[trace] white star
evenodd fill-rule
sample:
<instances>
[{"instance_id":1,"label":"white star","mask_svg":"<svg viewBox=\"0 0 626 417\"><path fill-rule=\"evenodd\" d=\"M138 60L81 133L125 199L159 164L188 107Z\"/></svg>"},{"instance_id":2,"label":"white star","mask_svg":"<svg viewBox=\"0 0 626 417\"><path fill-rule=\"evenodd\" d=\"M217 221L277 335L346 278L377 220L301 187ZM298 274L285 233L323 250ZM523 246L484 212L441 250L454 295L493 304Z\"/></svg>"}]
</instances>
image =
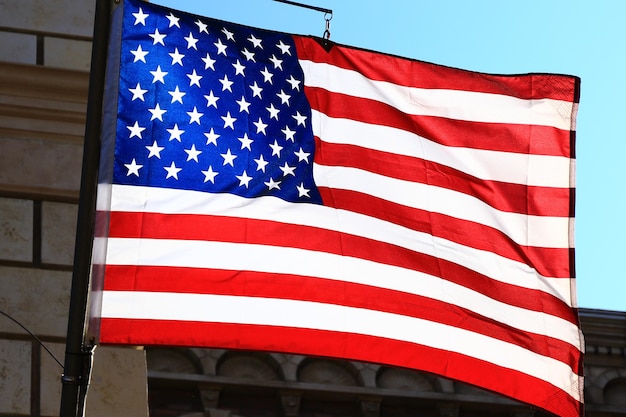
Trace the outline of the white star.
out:
<instances>
[{"instance_id":1,"label":"white star","mask_svg":"<svg viewBox=\"0 0 626 417\"><path fill-rule=\"evenodd\" d=\"M148 159L155 155L159 160L160 158L160 152L165 148L163 147L159 147L156 141L156 139L151 146L146 146L146 147L149 151Z\"/></svg>"},{"instance_id":2,"label":"white star","mask_svg":"<svg viewBox=\"0 0 626 417\"><path fill-rule=\"evenodd\" d=\"M132 14L135 18L136 19L134 25L136 25L139 23L140 23L145 26L146 23L145 20L149 15L148 14L144 14L141 7L140 7L138 13L132 13Z\"/></svg>"},{"instance_id":3,"label":"white star","mask_svg":"<svg viewBox=\"0 0 626 417\"><path fill-rule=\"evenodd\" d=\"M145 90L141 89L141 87L139 83L137 83L137 86L133 89L129 89L129 91L133 93L133 96L131 101L133 101L136 99L140 99L141 101L145 101L144 98L144 94L149 90Z\"/></svg>"},{"instance_id":4,"label":"white star","mask_svg":"<svg viewBox=\"0 0 626 417\"><path fill-rule=\"evenodd\" d=\"M238 59L237 62L234 64L232 64L235 69L236 73L234 74L237 75L239 74L245 77L244 70L245 70L245 66L242 65Z\"/></svg>"},{"instance_id":5,"label":"white star","mask_svg":"<svg viewBox=\"0 0 626 417\"><path fill-rule=\"evenodd\" d=\"M223 28L222 31L226 36L228 40L235 41L234 37L234 33L229 31L225 28Z\"/></svg>"},{"instance_id":6,"label":"white star","mask_svg":"<svg viewBox=\"0 0 626 417\"><path fill-rule=\"evenodd\" d=\"M173 103L177 101L183 104L182 97L186 95L186 93L180 91L178 86L176 86L174 91L168 91L168 93L172 96L171 103Z\"/></svg>"},{"instance_id":7,"label":"white star","mask_svg":"<svg viewBox=\"0 0 626 417\"><path fill-rule=\"evenodd\" d=\"M291 74L290 77L290 78L286 80L291 86L291 88L299 91L299 89L300 81L296 80Z\"/></svg>"},{"instance_id":8,"label":"white star","mask_svg":"<svg viewBox=\"0 0 626 417\"><path fill-rule=\"evenodd\" d=\"M247 189L249 184L249 183L252 178L248 176L245 170L241 176L236 176L236 178L240 180L240 182L239 186L244 186L244 184Z\"/></svg>"},{"instance_id":9,"label":"white star","mask_svg":"<svg viewBox=\"0 0 626 417\"><path fill-rule=\"evenodd\" d=\"M212 127L209 133L204 133L207 139L206 145L208 145L211 143L217 146L217 139L218 139L220 135L214 133L214 129Z\"/></svg>"},{"instance_id":10,"label":"white star","mask_svg":"<svg viewBox=\"0 0 626 417\"><path fill-rule=\"evenodd\" d=\"M238 103L240 107L240 112L247 112L249 115L249 107L251 103L250 103L246 101L244 96L242 96L241 100L236 101L237 105Z\"/></svg>"},{"instance_id":11,"label":"white star","mask_svg":"<svg viewBox=\"0 0 626 417\"><path fill-rule=\"evenodd\" d=\"M228 111L226 116L221 116L224 122L224 128L229 127L234 130L234 122L238 119L231 117L230 112L229 113Z\"/></svg>"},{"instance_id":12,"label":"white star","mask_svg":"<svg viewBox=\"0 0 626 417\"><path fill-rule=\"evenodd\" d=\"M249 87L253 90L253 97L257 97L258 96L261 100L262 98L261 94L263 89L262 88L258 86L256 81L254 81L254 84Z\"/></svg>"},{"instance_id":13,"label":"white star","mask_svg":"<svg viewBox=\"0 0 626 417\"><path fill-rule=\"evenodd\" d=\"M218 175L218 172L213 171L212 167L210 165L206 171L201 171L205 176L204 182L210 181L210 182L214 183L215 176Z\"/></svg>"},{"instance_id":14,"label":"white star","mask_svg":"<svg viewBox=\"0 0 626 417\"><path fill-rule=\"evenodd\" d=\"M207 53L205 58L201 58L203 59L201 60L205 62L205 69L212 68L210 69L215 70L214 65L216 61L217 60L213 60L208 53Z\"/></svg>"},{"instance_id":15,"label":"white star","mask_svg":"<svg viewBox=\"0 0 626 417\"><path fill-rule=\"evenodd\" d=\"M204 95L204 97L207 101L207 107L213 106L214 107L217 109L217 102L219 99L219 97L215 96L211 90L209 95Z\"/></svg>"},{"instance_id":16,"label":"white star","mask_svg":"<svg viewBox=\"0 0 626 417\"><path fill-rule=\"evenodd\" d=\"M283 104L287 104L288 107L289 105L289 100L291 96L287 94L281 89L281 91L276 95L281 99L281 103Z\"/></svg>"},{"instance_id":17,"label":"white star","mask_svg":"<svg viewBox=\"0 0 626 417\"><path fill-rule=\"evenodd\" d=\"M300 185L296 187L298 191L299 197L305 197L303 196L310 197L309 194L310 189L307 189L305 188L303 183L300 184Z\"/></svg>"},{"instance_id":18,"label":"white star","mask_svg":"<svg viewBox=\"0 0 626 417\"><path fill-rule=\"evenodd\" d=\"M268 83L272 84L272 80L273 74L268 71L267 68L266 66L261 72L262 76L263 75L265 83L266 82L270 82Z\"/></svg>"},{"instance_id":19,"label":"white star","mask_svg":"<svg viewBox=\"0 0 626 417\"><path fill-rule=\"evenodd\" d=\"M199 113L197 110L196 106L195 105L192 112L188 112L186 113L190 116L190 120L189 124L191 124L194 122L195 122L200 125L200 119L203 115L203 113Z\"/></svg>"},{"instance_id":20,"label":"white star","mask_svg":"<svg viewBox=\"0 0 626 417\"><path fill-rule=\"evenodd\" d=\"M175 139L179 141L180 142L182 141L181 136L185 131L178 128L177 124L176 123L172 129L167 129L168 133L170 133L170 136L169 141L171 141Z\"/></svg>"},{"instance_id":21,"label":"white star","mask_svg":"<svg viewBox=\"0 0 626 417\"><path fill-rule=\"evenodd\" d=\"M127 126L127 130L128 128L131 132L129 138L136 136L141 139L142 139L142 135L141 133L147 128L141 127L139 126L137 121L134 122L136 123L132 126Z\"/></svg>"},{"instance_id":22,"label":"white star","mask_svg":"<svg viewBox=\"0 0 626 417\"><path fill-rule=\"evenodd\" d=\"M287 126L285 126L285 129L282 129L281 132L285 134L285 139L294 142L294 136L296 132L292 130Z\"/></svg>"},{"instance_id":23,"label":"white star","mask_svg":"<svg viewBox=\"0 0 626 417\"><path fill-rule=\"evenodd\" d=\"M266 135L266 128L268 125L269 124L265 124L259 116L258 122L253 122L253 123L257 128L257 134L262 133L265 135Z\"/></svg>"},{"instance_id":24,"label":"white star","mask_svg":"<svg viewBox=\"0 0 626 417\"><path fill-rule=\"evenodd\" d=\"M265 168L268 163L268 162L264 160L262 153L259 158L260 159L254 159L254 160L257 164L257 171L260 171L258 170L265 172Z\"/></svg>"},{"instance_id":25,"label":"white star","mask_svg":"<svg viewBox=\"0 0 626 417\"><path fill-rule=\"evenodd\" d=\"M279 44L275 45L281 50L282 54L286 54L291 55L290 48L290 46L283 43L280 39Z\"/></svg>"},{"instance_id":26,"label":"white star","mask_svg":"<svg viewBox=\"0 0 626 417\"><path fill-rule=\"evenodd\" d=\"M182 169L183 168L178 168L173 161L169 167L164 167L164 168L167 172L166 180L167 178L174 177L177 181L178 179L178 174Z\"/></svg>"},{"instance_id":27,"label":"white star","mask_svg":"<svg viewBox=\"0 0 626 417\"><path fill-rule=\"evenodd\" d=\"M274 65L274 68L277 69L277 68L281 70L283 69L282 67L282 63L283 61L279 59L273 54L270 60Z\"/></svg>"},{"instance_id":28,"label":"white star","mask_svg":"<svg viewBox=\"0 0 626 417\"><path fill-rule=\"evenodd\" d=\"M143 51L140 44L139 44L136 50L132 50L130 51L134 56L134 60L133 62L141 61L145 63L146 63L145 56L150 52L146 51Z\"/></svg>"},{"instance_id":29,"label":"white star","mask_svg":"<svg viewBox=\"0 0 626 417\"><path fill-rule=\"evenodd\" d=\"M280 110L275 108L273 104L270 104L270 107L266 107L266 109L270 114L270 119L274 118L274 119L278 120L278 114L280 111Z\"/></svg>"},{"instance_id":30,"label":"white star","mask_svg":"<svg viewBox=\"0 0 626 417\"><path fill-rule=\"evenodd\" d=\"M247 48L243 48L245 49L240 52L244 55L245 55L247 61L251 61L256 62L256 61L254 57L255 54L254 53L247 50Z\"/></svg>"},{"instance_id":31,"label":"white star","mask_svg":"<svg viewBox=\"0 0 626 417\"><path fill-rule=\"evenodd\" d=\"M150 120L159 119L157 120L163 121L162 116L163 114L167 112L167 110L161 109L159 103L157 103L154 109L148 109L149 111L152 115Z\"/></svg>"},{"instance_id":32,"label":"white star","mask_svg":"<svg viewBox=\"0 0 626 417\"><path fill-rule=\"evenodd\" d=\"M222 84L222 91L228 90L228 91L232 92L232 88L231 87L233 83L233 82L228 79L226 74L225 76L224 74L224 78L219 80Z\"/></svg>"},{"instance_id":33,"label":"white star","mask_svg":"<svg viewBox=\"0 0 626 417\"><path fill-rule=\"evenodd\" d=\"M248 138L247 133L244 133L244 136L240 138L237 139L242 143L241 148L242 149L246 148L251 151L251 146L250 146L254 141Z\"/></svg>"},{"instance_id":34,"label":"white star","mask_svg":"<svg viewBox=\"0 0 626 417\"><path fill-rule=\"evenodd\" d=\"M188 37L183 38L187 41L187 47L188 49L192 48L196 50L197 50L197 48L196 44L198 41L198 39L194 38L191 32L190 32L188 36Z\"/></svg>"},{"instance_id":35,"label":"white star","mask_svg":"<svg viewBox=\"0 0 626 417\"><path fill-rule=\"evenodd\" d=\"M281 181L279 181L275 182L271 177L270 180L268 182L264 182L265 185L268 186L268 191L273 189L277 189L280 190L280 186Z\"/></svg>"},{"instance_id":36,"label":"white star","mask_svg":"<svg viewBox=\"0 0 626 417\"><path fill-rule=\"evenodd\" d=\"M278 144L276 139L274 142L274 143L269 145L272 149L272 156L278 156L280 159L280 152L282 151L283 147Z\"/></svg>"},{"instance_id":37,"label":"white star","mask_svg":"<svg viewBox=\"0 0 626 417\"><path fill-rule=\"evenodd\" d=\"M226 154L220 154L223 158L224 159L223 166L228 165L232 165L230 166L234 167L234 163L233 162L236 157L237 159L237 156L231 153L230 149L228 149Z\"/></svg>"},{"instance_id":38,"label":"white star","mask_svg":"<svg viewBox=\"0 0 626 417\"><path fill-rule=\"evenodd\" d=\"M218 51L218 55L221 54L222 54L225 56L227 56L226 52L227 46L222 43L220 38L219 40L215 43L213 44L217 47Z\"/></svg>"},{"instance_id":39,"label":"white star","mask_svg":"<svg viewBox=\"0 0 626 417\"><path fill-rule=\"evenodd\" d=\"M308 163L309 163L308 158L310 154L303 151L304 150L300 147L299 151L293 153L298 157L299 161L299 162L304 161Z\"/></svg>"},{"instance_id":40,"label":"white star","mask_svg":"<svg viewBox=\"0 0 626 417\"><path fill-rule=\"evenodd\" d=\"M200 86L200 79L202 79L204 77L197 75L195 69L194 69L191 74L186 74L187 76L190 80L190 86L195 85L197 85L199 88Z\"/></svg>"},{"instance_id":41,"label":"white star","mask_svg":"<svg viewBox=\"0 0 626 417\"><path fill-rule=\"evenodd\" d=\"M261 42L261 40L256 38L254 35L250 35L250 37L246 39L251 42L255 48L257 47L261 49L263 49Z\"/></svg>"},{"instance_id":42,"label":"white star","mask_svg":"<svg viewBox=\"0 0 626 417\"><path fill-rule=\"evenodd\" d=\"M300 125L305 126L305 122L307 118L306 116L302 115L301 115L297 110L296 115L291 116L297 121L297 125Z\"/></svg>"},{"instance_id":43,"label":"white star","mask_svg":"<svg viewBox=\"0 0 626 417\"><path fill-rule=\"evenodd\" d=\"M151 71L149 72L153 75L153 79L152 83L154 83L157 81L159 81L163 83L164 85L164 77L169 73L167 72L163 72L160 67L159 65L155 71Z\"/></svg>"},{"instance_id":44,"label":"white star","mask_svg":"<svg viewBox=\"0 0 626 417\"><path fill-rule=\"evenodd\" d=\"M139 177L139 169L143 167L143 165L141 165L137 164L135 159L133 158L131 163L129 164L124 164L124 166L128 169L127 176L129 176L132 174L137 175L135 176Z\"/></svg>"},{"instance_id":45,"label":"white star","mask_svg":"<svg viewBox=\"0 0 626 417\"><path fill-rule=\"evenodd\" d=\"M174 16L170 11L170 15L166 16L169 21L169 27L176 26L180 28L179 22L179 18Z\"/></svg>"},{"instance_id":46,"label":"white star","mask_svg":"<svg viewBox=\"0 0 626 417\"><path fill-rule=\"evenodd\" d=\"M207 27L208 26L199 20L195 21L197 22L193 22L198 26L199 30L199 34L200 33L204 32L208 34Z\"/></svg>"},{"instance_id":47,"label":"white star","mask_svg":"<svg viewBox=\"0 0 626 417\"><path fill-rule=\"evenodd\" d=\"M169 54L172 58L172 64L170 65L174 65L177 63L183 66L182 59L185 55L179 53L178 48L175 48L175 52L173 53L169 53Z\"/></svg>"},{"instance_id":48,"label":"white star","mask_svg":"<svg viewBox=\"0 0 626 417\"><path fill-rule=\"evenodd\" d=\"M295 176L295 172L296 167L291 167L285 162L283 167L279 167L283 173L283 177L284 176L290 175Z\"/></svg>"},{"instance_id":49,"label":"white star","mask_svg":"<svg viewBox=\"0 0 626 417\"><path fill-rule=\"evenodd\" d=\"M155 29L155 31L153 34L149 34L149 36L153 38L153 45L155 45L158 43L159 43L164 46L165 46L163 39L164 41L164 39L167 35L159 33L158 29Z\"/></svg>"},{"instance_id":50,"label":"white star","mask_svg":"<svg viewBox=\"0 0 626 417\"><path fill-rule=\"evenodd\" d=\"M199 163L198 159L198 155L202 153L202 151L198 151L195 147L195 144L192 144L192 146L189 150L185 149L183 150L188 154L187 161L194 160Z\"/></svg>"}]
</instances>

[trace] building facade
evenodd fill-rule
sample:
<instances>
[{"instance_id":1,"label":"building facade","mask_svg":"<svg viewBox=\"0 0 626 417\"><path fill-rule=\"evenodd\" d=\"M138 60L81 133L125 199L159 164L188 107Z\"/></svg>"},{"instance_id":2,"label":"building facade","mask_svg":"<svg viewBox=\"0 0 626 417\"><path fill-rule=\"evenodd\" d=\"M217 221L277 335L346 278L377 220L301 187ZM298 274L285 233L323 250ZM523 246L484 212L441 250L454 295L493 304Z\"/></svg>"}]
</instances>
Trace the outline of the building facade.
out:
<instances>
[{"instance_id":1,"label":"building facade","mask_svg":"<svg viewBox=\"0 0 626 417\"><path fill-rule=\"evenodd\" d=\"M70 289L81 166L93 18L94 2L29 0L0 0L0 312L0 416L58 416L61 387L60 378L62 371L60 364L12 318L34 333L58 360L63 361ZM363 363L282 354L204 349L134 348L97 348L87 410L87 417L118 415L166 417L173 416L251 417L270 416L334 417L423 416L542 416L541 412L476 388L418 372ZM582 309L580 315L586 339L585 374L586 416L626 416L626 312Z\"/></svg>"}]
</instances>

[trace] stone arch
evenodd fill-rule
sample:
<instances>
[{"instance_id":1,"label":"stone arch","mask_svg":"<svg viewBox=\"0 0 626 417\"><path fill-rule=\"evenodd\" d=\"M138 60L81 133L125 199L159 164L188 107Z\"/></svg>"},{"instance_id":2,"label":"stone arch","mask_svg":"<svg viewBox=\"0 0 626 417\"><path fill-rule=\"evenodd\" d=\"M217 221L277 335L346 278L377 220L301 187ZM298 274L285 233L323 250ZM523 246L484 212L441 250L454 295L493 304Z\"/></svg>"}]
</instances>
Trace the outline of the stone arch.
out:
<instances>
[{"instance_id":1,"label":"stone arch","mask_svg":"<svg viewBox=\"0 0 626 417\"><path fill-rule=\"evenodd\" d=\"M421 372L402 368L380 367L376 376L376 386L380 388L403 390L404 391L435 392L441 390L438 383L437 379L431 376Z\"/></svg>"},{"instance_id":2,"label":"stone arch","mask_svg":"<svg viewBox=\"0 0 626 417\"><path fill-rule=\"evenodd\" d=\"M203 374L203 369L199 359L191 350L182 348L146 347L146 360L148 370L155 371L181 373L199 374Z\"/></svg>"},{"instance_id":3,"label":"stone arch","mask_svg":"<svg viewBox=\"0 0 626 417\"><path fill-rule=\"evenodd\" d=\"M626 369L612 369L604 372L599 375L593 380L589 377L585 379L585 399L588 403L599 404L606 404L607 398L612 398L614 392L619 391L619 383L611 381L622 381L626 379Z\"/></svg>"},{"instance_id":4,"label":"stone arch","mask_svg":"<svg viewBox=\"0 0 626 417\"><path fill-rule=\"evenodd\" d=\"M626 369L612 369L602 373L602 374L597 377L594 384L603 389L607 386L607 384L616 379L626 378Z\"/></svg>"},{"instance_id":5,"label":"stone arch","mask_svg":"<svg viewBox=\"0 0 626 417\"><path fill-rule=\"evenodd\" d=\"M225 349L201 348L191 348L190 350L197 356L202 366L205 375L209 375L214 376L217 374L217 363L219 359L226 351Z\"/></svg>"},{"instance_id":6,"label":"stone arch","mask_svg":"<svg viewBox=\"0 0 626 417\"><path fill-rule=\"evenodd\" d=\"M218 360L216 368L216 372L218 376L256 380L285 380L280 366L270 354L259 352L250 352L228 351L223 354Z\"/></svg>"},{"instance_id":7,"label":"stone arch","mask_svg":"<svg viewBox=\"0 0 626 417\"><path fill-rule=\"evenodd\" d=\"M458 394L470 395L483 396L498 397L499 395L487 390L478 387L473 385L468 384L458 381L454 381L453 384L454 388L454 392Z\"/></svg>"},{"instance_id":8,"label":"stone arch","mask_svg":"<svg viewBox=\"0 0 626 417\"><path fill-rule=\"evenodd\" d=\"M611 380L607 383L603 390L603 397L605 405L619 406L626 406L626 377L622 377Z\"/></svg>"},{"instance_id":9,"label":"stone arch","mask_svg":"<svg viewBox=\"0 0 626 417\"><path fill-rule=\"evenodd\" d=\"M347 386L362 386L363 382L359 373L353 365L345 361L325 358L305 358L300 364L297 371L297 380L300 382Z\"/></svg>"}]
</instances>

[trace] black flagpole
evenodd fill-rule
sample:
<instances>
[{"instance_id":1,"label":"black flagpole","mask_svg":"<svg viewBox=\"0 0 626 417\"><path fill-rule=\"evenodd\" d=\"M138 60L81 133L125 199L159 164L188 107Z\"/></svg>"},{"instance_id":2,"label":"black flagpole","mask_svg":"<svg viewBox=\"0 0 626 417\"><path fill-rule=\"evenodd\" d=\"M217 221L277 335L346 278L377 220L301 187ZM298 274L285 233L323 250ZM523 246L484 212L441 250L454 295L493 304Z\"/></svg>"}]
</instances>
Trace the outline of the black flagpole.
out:
<instances>
[{"instance_id":1,"label":"black flagpole","mask_svg":"<svg viewBox=\"0 0 626 417\"><path fill-rule=\"evenodd\" d=\"M295 6L306 8L317 11L332 15L333 11L330 9L325 8L301 3L290 0L274 0L274 1L283 3Z\"/></svg>"},{"instance_id":2,"label":"black flagpole","mask_svg":"<svg viewBox=\"0 0 626 417\"><path fill-rule=\"evenodd\" d=\"M60 417L76 417L82 413L90 369L91 348L84 345L87 305L90 286L90 269L95 217L96 192L100 151L100 138L107 49L110 27L111 5L112 0L96 0L91 63L84 143L76 236L66 344L64 372L61 378L62 384L62 391L60 409Z\"/></svg>"}]
</instances>

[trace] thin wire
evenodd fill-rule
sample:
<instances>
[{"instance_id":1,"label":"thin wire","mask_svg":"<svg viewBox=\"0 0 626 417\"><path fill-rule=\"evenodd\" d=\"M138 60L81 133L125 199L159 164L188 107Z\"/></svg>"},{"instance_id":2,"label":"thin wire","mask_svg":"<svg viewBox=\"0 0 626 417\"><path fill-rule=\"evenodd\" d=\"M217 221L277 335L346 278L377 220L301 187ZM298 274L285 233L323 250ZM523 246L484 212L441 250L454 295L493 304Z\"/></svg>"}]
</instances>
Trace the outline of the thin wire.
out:
<instances>
[{"instance_id":1,"label":"thin wire","mask_svg":"<svg viewBox=\"0 0 626 417\"><path fill-rule=\"evenodd\" d=\"M40 344L57 363L63 369L63 365L55 356L43 343L39 338L23 325L15 319L8 314L1 310L0 309L0 313L11 320L23 329L30 335Z\"/></svg>"}]
</instances>

